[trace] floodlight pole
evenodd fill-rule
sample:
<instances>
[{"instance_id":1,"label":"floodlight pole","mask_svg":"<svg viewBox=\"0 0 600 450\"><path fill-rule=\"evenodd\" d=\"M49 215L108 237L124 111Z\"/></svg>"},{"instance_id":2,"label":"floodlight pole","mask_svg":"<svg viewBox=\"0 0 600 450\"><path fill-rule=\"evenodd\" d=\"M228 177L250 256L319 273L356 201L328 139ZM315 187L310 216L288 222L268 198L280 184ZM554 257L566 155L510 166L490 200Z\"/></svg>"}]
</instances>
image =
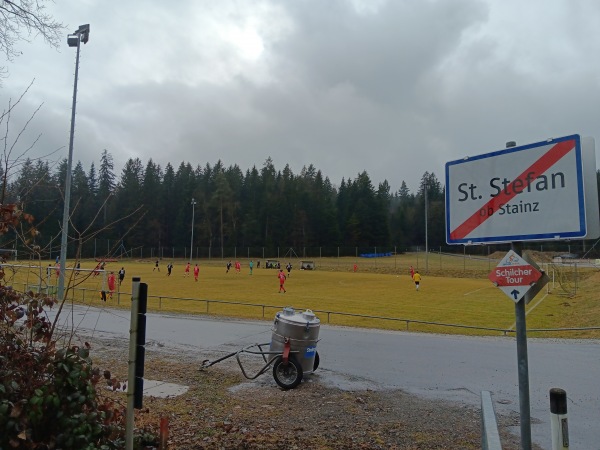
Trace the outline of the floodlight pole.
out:
<instances>
[{"instance_id":1,"label":"floodlight pole","mask_svg":"<svg viewBox=\"0 0 600 450\"><path fill-rule=\"evenodd\" d=\"M87 43L89 36L89 25L82 25L73 34L66 36L69 47L76 46L76 58L73 93L71 123L69 148L66 174L64 204L62 226L60 257L60 268L57 291L57 297L60 301L64 299L65 272L66 267L67 247L68 227L70 211L70 201L72 178L72 166L76 105L77 89L80 49L81 41Z\"/></svg>"},{"instance_id":2,"label":"floodlight pole","mask_svg":"<svg viewBox=\"0 0 600 450\"><path fill-rule=\"evenodd\" d=\"M194 215L196 202L194 198L193 197L191 201L192 209L192 223L191 234L190 253L190 262L191 264L193 253L193 242L194 222Z\"/></svg>"},{"instance_id":3,"label":"floodlight pole","mask_svg":"<svg viewBox=\"0 0 600 450\"><path fill-rule=\"evenodd\" d=\"M428 273L428 185L429 184L425 183L424 188L424 196L425 204L424 208L425 212L425 273Z\"/></svg>"}]
</instances>

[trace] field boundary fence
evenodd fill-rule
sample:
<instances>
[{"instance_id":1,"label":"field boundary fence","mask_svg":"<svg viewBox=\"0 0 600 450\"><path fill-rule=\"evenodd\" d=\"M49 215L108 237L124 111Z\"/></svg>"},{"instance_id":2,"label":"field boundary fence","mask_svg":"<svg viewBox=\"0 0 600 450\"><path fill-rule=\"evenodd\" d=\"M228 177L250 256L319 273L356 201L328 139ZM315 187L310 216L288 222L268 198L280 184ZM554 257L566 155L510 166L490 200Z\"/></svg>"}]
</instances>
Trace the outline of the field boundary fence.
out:
<instances>
[{"instance_id":1,"label":"field boundary fence","mask_svg":"<svg viewBox=\"0 0 600 450\"><path fill-rule=\"evenodd\" d=\"M494 260L497 254L507 252L510 248L509 244L477 245L469 246L445 245L429 246L418 243L407 245L391 245L357 246L349 245L327 246L296 246L292 244L275 246L168 246L162 245L152 246L135 244L116 239L95 238L85 242L80 249L75 242L67 244L67 258L75 258L79 250L82 259L98 259L107 258L147 260L157 259L166 260L187 260L191 259L206 260L249 259L309 259L318 260L324 258L354 258L359 261L371 261L375 263L382 258L388 258L405 254L412 254L415 258L414 264L419 264L422 270L431 264L434 269L444 269L445 257L462 257L468 266L468 260ZM524 250L545 254L551 257L581 258L588 260L600 259L600 248L596 241L592 246L589 242L575 243L552 242L530 243L524 244ZM13 259L18 249L18 255L22 260L39 258L51 260L60 253L60 242L51 244L42 254L33 253L25 247L6 250L15 254L7 254L7 259Z\"/></svg>"},{"instance_id":2,"label":"field boundary fence","mask_svg":"<svg viewBox=\"0 0 600 450\"><path fill-rule=\"evenodd\" d=\"M454 328L494 332L507 336L517 333L514 329L509 329L427 321L414 319L361 314L344 312L313 309L313 312L326 317L325 324L336 325L331 318L337 316L384 321L404 324L404 331L420 331L410 328L411 325L424 325L445 328ZM267 310L282 310L286 305L272 305L234 301L165 296L161 295L148 295L148 299L158 299L158 311L172 311L163 309L163 301L177 301L205 303L205 308L203 314L217 314L210 311L210 305L233 305L256 308L261 310L261 315L263 319L267 318L265 314ZM101 290L85 288L69 288L70 300L86 303L86 292L89 298L94 297L98 300L103 298ZM548 333L553 332L586 331L598 331L600 327L572 327L568 328L528 328L528 332ZM116 306L121 306L121 302L130 297L130 292L116 291L112 300L116 302ZM26 291L39 291L39 285L29 285L22 283ZM48 295L55 293L55 286L49 286L41 290Z\"/></svg>"}]
</instances>

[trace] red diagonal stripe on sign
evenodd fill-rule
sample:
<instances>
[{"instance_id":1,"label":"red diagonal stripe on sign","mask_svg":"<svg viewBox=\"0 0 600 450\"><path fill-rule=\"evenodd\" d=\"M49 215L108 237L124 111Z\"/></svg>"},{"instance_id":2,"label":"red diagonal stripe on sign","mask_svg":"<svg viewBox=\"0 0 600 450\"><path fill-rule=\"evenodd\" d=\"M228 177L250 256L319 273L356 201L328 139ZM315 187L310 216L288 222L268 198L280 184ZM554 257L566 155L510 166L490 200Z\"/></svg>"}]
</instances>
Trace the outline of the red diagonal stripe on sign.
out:
<instances>
[{"instance_id":1,"label":"red diagonal stripe on sign","mask_svg":"<svg viewBox=\"0 0 600 450\"><path fill-rule=\"evenodd\" d=\"M503 189L498 195L494 197L484 205L480 207L466 220L453 231L449 234L452 240L456 240L464 238L493 215L486 214L482 216L480 213L481 208L487 211L491 206L495 213L501 204L505 204L517 195L513 188L508 194ZM556 144L516 178L524 180L530 172L534 180L545 172L567 154L575 147L575 140L568 140ZM523 190L528 189L525 185Z\"/></svg>"}]
</instances>

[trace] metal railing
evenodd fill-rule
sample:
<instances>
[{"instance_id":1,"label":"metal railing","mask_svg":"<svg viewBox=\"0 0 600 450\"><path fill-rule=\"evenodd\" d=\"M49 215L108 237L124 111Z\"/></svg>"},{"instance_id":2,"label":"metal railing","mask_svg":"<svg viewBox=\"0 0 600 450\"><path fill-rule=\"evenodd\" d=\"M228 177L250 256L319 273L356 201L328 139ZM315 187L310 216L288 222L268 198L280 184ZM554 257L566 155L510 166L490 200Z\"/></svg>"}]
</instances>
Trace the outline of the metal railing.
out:
<instances>
[{"instance_id":1,"label":"metal railing","mask_svg":"<svg viewBox=\"0 0 600 450\"><path fill-rule=\"evenodd\" d=\"M406 331L410 331L410 325L424 325L449 328L457 328L493 332L501 333L505 336L517 332L513 329L509 329L479 326L438 322L419 320L415 319L383 316L313 309L313 312L321 314L326 317L325 323L332 324L332 316L348 317L364 319L403 323ZM235 305L256 308L260 308L262 319L266 318L265 312L267 309L280 310L289 305L274 305L260 304L237 301L175 297L160 295L148 295L148 299L158 299L158 310L163 310L163 300L198 302L205 304L204 314L211 314L210 305ZM600 327L543 328L528 328L527 332L538 332L542 333L549 332L586 331L600 330ZM86 301L86 293L92 293L99 298L100 290L85 288L69 288L70 300ZM121 302L121 296L130 297L132 293L117 291L114 295L118 306ZM40 285L29 285L23 283L25 291L29 290L38 291ZM54 294L55 286L41 287L44 293ZM75 294L78 290L81 295L76 298Z\"/></svg>"}]
</instances>

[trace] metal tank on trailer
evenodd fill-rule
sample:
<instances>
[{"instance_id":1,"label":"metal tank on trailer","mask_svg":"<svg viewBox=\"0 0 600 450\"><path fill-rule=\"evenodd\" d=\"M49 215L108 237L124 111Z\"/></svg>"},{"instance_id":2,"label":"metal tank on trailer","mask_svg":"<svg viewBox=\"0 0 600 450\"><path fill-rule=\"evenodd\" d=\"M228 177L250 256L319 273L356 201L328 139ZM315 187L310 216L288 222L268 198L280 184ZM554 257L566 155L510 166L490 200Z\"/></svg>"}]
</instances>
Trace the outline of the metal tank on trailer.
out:
<instances>
[{"instance_id":1,"label":"metal tank on trailer","mask_svg":"<svg viewBox=\"0 0 600 450\"><path fill-rule=\"evenodd\" d=\"M305 373L312 373L318 368L320 360L316 349L320 326L320 321L310 309L303 312L296 312L292 307L286 307L281 311L277 313L273 324L271 342L250 345L240 350L228 354L213 361L203 360L201 369L205 369L228 358L235 356L244 376L249 379L255 379L273 366L273 376L277 384L284 389L292 389L299 385ZM248 374L244 368L240 357L243 354L260 355L266 364L254 375ZM268 352L263 348L269 345Z\"/></svg>"},{"instance_id":2,"label":"metal tank on trailer","mask_svg":"<svg viewBox=\"0 0 600 450\"><path fill-rule=\"evenodd\" d=\"M271 352L282 352L282 358L276 362L274 368L275 381L279 378L285 378L285 371L290 372L297 370L293 366L298 365L301 372L298 378L294 377L293 381L297 386L301 381L303 374L315 372L320 362L317 350L317 345L320 327L320 321L311 310L296 312L292 307L287 307L277 313L272 328L272 338L270 348ZM294 373L290 373L288 377L293 377Z\"/></svg>"}]
</instances>

